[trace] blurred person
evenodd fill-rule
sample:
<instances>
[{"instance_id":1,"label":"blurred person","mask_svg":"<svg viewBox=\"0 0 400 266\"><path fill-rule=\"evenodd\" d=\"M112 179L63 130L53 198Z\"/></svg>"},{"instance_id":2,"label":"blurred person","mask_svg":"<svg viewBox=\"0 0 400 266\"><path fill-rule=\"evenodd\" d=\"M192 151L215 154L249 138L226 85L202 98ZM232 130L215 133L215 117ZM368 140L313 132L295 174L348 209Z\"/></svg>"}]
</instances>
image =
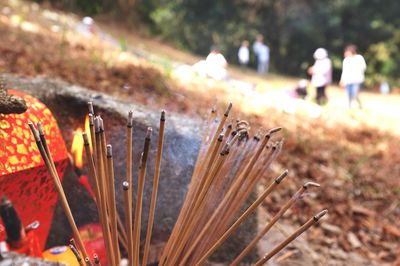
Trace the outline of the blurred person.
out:
<instances>
[{"instance_id":1,"label":"blurred person","mask_svg":"<svg viewBox=\"0 0 400 266\"><path fill-rule=\"evenodd\" d=\"M249 48L249 42L246 40L245 39L242 43L240 49L239 47L238 56L239 64L240 64L242 68L246 68L249 62L250 56L250 52L248 46Z\"/></svg>"},{"instance_id":2,"label":"blurred person","mask_svg":"<svg viewBox=\"0 0 400 266\"><path fill-rule=\"evenodd\" d=\"M354 45L348 45L344 51L344 58L342 66L342 72L340 82L340 86L345 88L348 94L349 104L350 109L356 100L360 109L363 107L359 98L359 91L363 82L365 78L365 71L367 66L363 56L357 53L357 47Z\"/></svg>"},{"instance_id":3,"label":"blurred person","mask_svg":"<svg viewBox=\"0 0 400 266\"><path fill-rule=\"evenodd\" d=\"M301 79L297 84L294 90L297 98L303 99L303 100L307 97L308 93L307 91L308 81L305 79Z\"/></svg>"},{"instance_id":4,"label":"blurred person","mask_svg":"<svg viewBox=\"0 0 400 266\"><path fill-rule=\"evenodd\" d=\"M318 105L320 105L327 102L326 87L331 83L332 79L332 63L328 56L327 50L323 48L319 48L314 52L313 56L315 60L314 65L308 68L308 74L311 75L311 83L316 89L316 101Z\"/></svg>"},{"instance_id":5,"label":"blurred person","mask_svg":"<svg viewBox=\"0 0 400 266\"><path fill-rule=\"evenodd\" d=\"M227 79L227 68L228 64L225 58L221 53L218 47L214 45L214 46L211 47L210 52L205 61L207 69L207 75L212 78L218 80L223 80Z\"/></svg>"},{"instance_id":6,"label":"blurred person","mask_svg":"<svg viewBox=\"0 0 400 266\"><path fill-rule=\"evenodd\" d=\"M269 55L270 51L268 46L264 44L264 38L261 34L256 37L256 40L253 45L253 50L256 56L257 60L257 72L260 74L264 74L268 72L269 59Z\"/></svg>"},{"instance_id":7,"label":"blurred person","mask_svg":"<svg viewBox=\"0 0 400 266\"><path fill-rule=\"evenodd\" d=\"M91 37L97 33L97 28L94 19L90 17L86 16L87 17L84 17L80 23L78 23L76 30L83 35L87 37Z\"/></svg>"}]
</instances>

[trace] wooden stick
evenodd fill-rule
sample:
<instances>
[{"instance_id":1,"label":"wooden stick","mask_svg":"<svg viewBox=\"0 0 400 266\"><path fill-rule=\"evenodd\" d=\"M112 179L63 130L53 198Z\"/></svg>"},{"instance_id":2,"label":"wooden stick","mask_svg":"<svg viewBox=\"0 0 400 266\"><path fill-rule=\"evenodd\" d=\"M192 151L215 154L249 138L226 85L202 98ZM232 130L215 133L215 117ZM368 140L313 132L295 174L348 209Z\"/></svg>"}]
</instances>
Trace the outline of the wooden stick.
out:
<instances>
[{"instance_id":1,"label":"wooden stick","mask_svg":"<svg viewBox=\"0 0 400 266\"><path fill-rule=\"evenodd\" d=\"M223 211L226 205L231 199L232 196L238 191L242 184L242 180L248 177L250 173L261 154L261 153L267 144L273 132L270 131L265 137L260 146L259 144L257 151L253 155L243 171L237 179L234 182L231 186L214 212L208 221L204 226L201 231L193 242L189 249L188 253L193 252L196 246L203 238L207 232L208 229L216 222L221 211ZM190 255L185 254L186 257Z\"/></svg>"},{"instance_id":2,"label":"wooden stick","mask_svg":"<svg viewBox=\"0 0 400 266\"><path fill-rule=\"evenodd\" d=\"M120 262L120 255L118 237L117 218L117 214L115 194L115 188L114 181L115 183L114 173L113 156L112 151L112 147L109 143L109 145L107 145L107 162L108 168L107 166L108 172L109 200L110 208L111 224L111 228L114 251L115 259L115 263L118 265Z\"/></svg>"},{"instance_id":3,"label":"wooden stick","mask_svg":"<svg viewBox=\"0 0 400 266\"><path fill-rule=\"evenodd\" d=\"M89 113L89 121L90 133L91 141L92 153L95 158L95 154L97 154L96 148L97 149L96 145L95 130L94 123L94 119L93 114ZM97 165L97 164L94 157L94 164Z\"/></svg>"},{"instance_id":4,"label":"wooden stick","mask_svg":"<svg viewBox=\"0 0 400 266\"><path fill-rule=\"evenodd\" d=\"M51 162L43 146L38 133L34 127L33 123L29 122L29 126L32 132L36 142L38 148L42 158L46 165L48 171L52 179L56 189L60 197L60 200L68 221L70 225L73 232L74 237L77 239L79 247L84 256L87 257L87 253L82 240L71 211L66 197L57 172L53 167L55 161Z\"/></svg>"},{"instance_id":5,"label":"wooden stick","mask_svg":"<svg viewBox=\"0 0 400 266\"><path fill-rule=\"evenodd\" d=\"M93 255L94 264L97 266L100 266L101 265L100 262L98 255L95 253Z\"/></svg>"},{"instance_id":6,"label":"wooden stick","mask_svg":"<svg viewBox=\"0 0 400 266\"><path fill-rule=\"evenodd\" d=\"M96 156L97 160L97 170L100 190L100 194L101 202L100 202L102 210L102 217L103 215L102 221L104 221L103 228L103 236L106 248L107 254L107 261L113 266L115 256L114 255L109 224L109 219L107 213L107 190L105 189L106 185L104 165L105 163L103 160L102 152L101 135L102 128L101 127L100 117L96 117L94 123L95 121L95 132L96 138L97 152Z\"/></svg>"},{"instance_id":7,"label":"wooden stick","mask_svg":"<svg viewBox=\"0 0 400 266\"><path fill-rule=\"evenodd\" d=\"M196 204L196 202L200 196L201 191L206 181L206 178L211 170L214 163L214 160L218 153L219 144L220 144L224 136L221 132L224 126L229 114L232 107L232 103L230 103L222 118L207 150L204 161L200 162L201 165L198 168L199 180L200 180L192 190L192 185L187 198L188 201L185 200L185 203L178 218L178 221L174 228L171 237L173 238L168 241L166 248L163 253L170 252L171 249L175 255L180 251L178 247L182 247L182 243L185 239L185 237L176 238L176 230L180 231L184 230L183 236L184 234L186 236L187 229L192 220L191 217L193 210L192 206ZM162 263L164 263L165 259L164 253L161 259ZM193 176L192 180L197 177Z\"/></svg>"},{"instance_id":8,"label":"wooden stick","mask_svg":"<svg viewBox=\"0 0 400 266\"><path fill-rule=\"evenodd\" d=\"M133 260L135 265L139 265L139 261L140 239L141 221L142 215L142 206L143 198L144 184L146 173L148 155L150 147L151 135L152 129L149 127L147 130L140 166L138 180L137 196L136 200L135 213L134 227L133 236L133 253L134 257Z\"/></svg>"},{"instance_id":9,"label":"wooden stick","mask_svg":"<svg viewBox=\"0 0 400 266\"><path fill-rule=\"evenodd\" d=\"M199 189L201 186L202 179L197 177L202 174L206 166L210 167L210 155L213 154L213 149L216 142L232 107L232 104L230 103L219 124L217 129L214 133L213 137L208 147L205 152L204 156L199 153L196 163L191 182L189 186L189 190L186 196L184 203L166 246L165 246L161 257L159 262L160 266L164 265L167 256L177 243L176 242L178 232L182 226L184 226L187 219L188 212L193 202L199 192ZM208 124L205 135L203 136L202 143L203 145L207 140L208 136L208 132L210 129L210 125L216 114L215 108L213 108L210 115ZM202 150L199 151L202 153Z\"/></svg>"},{"instance_id":10,"label":"wooden stick","mask_svg":"<svg viewBox=\"0 0 400 266\"><path fill-rule=\"evenodd\" d=\"M275 255L291 242L308 229L313 225L317 223L328 211L324 210L322 211L311 218L291 235L283 241L267 254L258 261L256 262L255 266L260 266L267 262L267 261Z\"/></svg>"},{"instance_id":11,"label":"wooden stick","mask_svg":"<svg viewBox=\"0 0 400 266\"><path fill-rule=\"evenodd\" d=\"M156 207L157 196L159 180L161 163L163 148L164 139L165 117L165 113L164 109L161 113L159 131L156 160L153 181L152 193L150 205L149 214L146 237L142 262L142 265L145 266L147 265L148 257L150 248L151 238Z\"/></svg>"},{"instance_id":12,"label":"wooden stick","mask_svg":"<svg viewBox=\"0 0 400 266\"><path fill-rule=\"evenodd\" d=\"M130 184L126 181L121 185L123 186L124 204L125 218L127 231L129 232L130 230L130 233L128 233L128 256L129 266L133 266L133 251L132 244L133 246L132 235L132 218L133 217L128 214L131 213L131 207L129 204L129 195L133 194L129 191Z\"/></svg>"},{"instance_id":13,"label":"wooden stick","mask_svg":"<svg viewBox=\"0 0 400 266\"><path fill-rule=\"evenodd\" d=\"M234 260L230 265L231 266L238 265L240 262L249 252L256 244L272 227L284 214L302 195L307 189L307 188L311 186L317 187L321 186L319 184L311 182L307 182L291 197L279 211L271 220L260 233L257 234L257 235L240 254Z\"/></svg>"},{"instance_id":14,"label":"wooden stick","mask_svg":"<svg viewBox=\"0 0 400 266\"><path fill-rule=\"evenodd\" d=\"M265 199L275 188L276 186L280 184L283 179L287 176L289 170L285 170L281 175L276 178L258 198L258 199L251 204L246 210L236 221L223 235L202 257L196 264L196 265L200 265L205 262L207 258L213 254L213 253L242 223Z\"/></svg>"},{"instance_id":15,"label":"wooden stick","mask_svg":"<svg viewBox=\"0 0 400 266\"><path fill-rule=\"evenodd\" d=\"M84 266L82 258L79 252L75 246L71 244L69 246L71 250L75 256L80 266Z\"/></svg>"},{"instance_id":16,"label":"wooden stick","mask_svg":"<svg viewBox=\"0 0 400 266\"><path fill-rule=\"evenodd\" d=\"M127 253L128 251L128 247L127 243L128 241L126 229L123 222L122 221L120 216L117 211L117 218L118 236L119 242L121 243L126 251Z\"/></svg>"},{"instance_id":17,"label":"wooden stick","mask_svg":"<svg viewBox=\"0 0 400 266\"><path fill-rule=\"evenodd\" d=\"M57 172L57 170L55 164L48 146L47 143L43 129L40 120L37 124L39 135L41 142L48 158L51 163L51 164L53 171ZM58 178L57 181L58 182L60 186L62 186L61 182Z\"/></svg>"},{"instance_id":18,"label":"wooden stick","mask_svg":"<svg viewBox=\"0 0 400 266\"><path fill-rule=\"evenodd\" d=\"M132 193L132 146L133 139L132 141L133 135L133 112L129 111L127 123L127 141L126 146L127 144L126 161L126 180L128 184L129 188L128 201L129 208L125 211L125 217L130 217L130 223L128 228L128 226L126 227L128 242L128 248L132 250L128 251L128 255L129 253L133 254L133 242L132 237L133 237L132 224L132 208L133 204ZM133 258L134 257L130 258L130 263L133 263Z\"/></svg>"},{"instance_id":19,"label":"wooden stick","mask_svg":"<svg viewBox=\"0 0 400 266\"><path fill-rule=\"evenodd\" d=\"M167 265L174 265L177 263L178 257L185 245L187 241L190 236L191 231L193 230L194 224L197 220L196 218L202 213L200 211L204 204L204 200L207 194L212 183L220 171L223 164L226 160L229 151L226 145L218 157L212 170L210 174L205 177L206 181L202 187L201 186L200 192L197 197L194 201L194 204L191 209L191 214L192 215L188 216L186 226L180 230L179 236L177 240L177 245L172 251L169 258L167 258Z\"/></svg>"},{"instance_id":20,"label":"wooden stick","mask_svg":"<svg viewBox=\"0 0 400 266\"><path fill-rule=\"evenodd\" d=\"M93 266L92 262L91 262L89 257L85 257L85 262L87 266Z\"/></svg>"}]
</instances>

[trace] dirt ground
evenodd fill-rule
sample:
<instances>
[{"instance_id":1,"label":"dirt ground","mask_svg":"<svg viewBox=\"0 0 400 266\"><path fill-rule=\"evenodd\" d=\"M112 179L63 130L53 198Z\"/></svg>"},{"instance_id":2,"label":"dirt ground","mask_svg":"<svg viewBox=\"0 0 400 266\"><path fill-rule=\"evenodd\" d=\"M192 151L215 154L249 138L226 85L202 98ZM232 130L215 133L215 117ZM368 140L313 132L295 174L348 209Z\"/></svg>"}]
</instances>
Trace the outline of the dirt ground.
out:
<instances>
[{"instance_id":1,"label":"dirt ground","mask_svg":"<svg viewBox=\"0 0 400 266\"><path fill-rule=\"evenodd\" d=\"M305 238L314 252L323 254L324 260L313 260L314 265L394 265L400 265L400 209L399 205L400 187L399 177L400 171L400 125L398 118L400 111L400 96L363 93L364 108L360 110L348 110L344 91L333 86L329 89L329 103L321 108L313 103L311 99L302 102L288 97L288 91L299 79L272 74L267 77L260 77L251 71L243 72L234 66L229 69L233 82L218 82L197 77L190 72L181 71L181 66L193 64L201 58L180 51L151 38L141 36L101 19L98 26L107 36L85 37L76 33L74 29L81 18L74 15L58 12L30 3L0 0L0 23L0 71L19 74L25 76L44 76L63 79L69 82L108 93L128 101L137 102L157 108L203 117L212 105L225 106L228 101L233 101L236 114L250 121L254 129L283 126L285 143L283 151L273 170L277 174L286 168L290 170L290 177L281 191L272 195L263 206L272 216L305 180L319 182L322 188L307 195L285 216L282 223L298 226L324 207L329 210L328 218L306 234ZM279 262L292 259L302 262L297 252L293 252ZM241 81L252 86L243 88Z\"/></svg>"}]
</instances>

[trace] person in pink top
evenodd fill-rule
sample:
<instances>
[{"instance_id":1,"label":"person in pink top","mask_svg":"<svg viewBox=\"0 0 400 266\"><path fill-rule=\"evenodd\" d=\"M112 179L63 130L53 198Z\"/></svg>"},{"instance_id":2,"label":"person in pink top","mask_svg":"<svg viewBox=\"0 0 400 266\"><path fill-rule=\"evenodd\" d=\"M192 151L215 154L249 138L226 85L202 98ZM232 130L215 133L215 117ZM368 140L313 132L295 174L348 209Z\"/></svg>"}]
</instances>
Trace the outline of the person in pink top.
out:
<instances>
[{"instance_id":1,"label":"person in pink top","mask_svg":"<svg viewBox=\"0 0 400 266\"><path fill-rule=\"evenodd\" d=\"M327 101L326 91L326 87L331 83L332 79L332 63L328 56L327 50L323 48L318 48L314 53L315 63L308 70L308 72L311 76L311 81L312 85L316 88L316 100L317 104L321 105L323 103Z\"/></svg>"}]
</instances>

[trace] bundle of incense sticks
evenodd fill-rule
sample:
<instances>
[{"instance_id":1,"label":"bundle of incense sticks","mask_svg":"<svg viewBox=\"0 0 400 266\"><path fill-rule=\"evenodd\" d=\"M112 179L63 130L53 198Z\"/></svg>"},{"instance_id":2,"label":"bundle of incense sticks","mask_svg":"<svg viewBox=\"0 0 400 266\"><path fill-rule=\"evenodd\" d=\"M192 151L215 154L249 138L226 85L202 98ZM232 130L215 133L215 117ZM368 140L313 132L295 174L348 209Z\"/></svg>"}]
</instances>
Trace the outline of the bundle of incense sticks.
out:
<instances>
[{"instance_id":1,"label":"bundle of incense sticks","mask_svg":"<svg viewBox=\"0 0 400 266\"><path fill-rule=\"evenodd\" d=\"M214 107L208 118L200 149L186 198L175 225L159 260L159 265L202 265L235 231L247 219L269 194L275 190L288 174L287 170L271 181L255 201L251 203L242 214L241 210L258 182L267 176L271 165L281 151L283 140L274 140L273 136L282 129L275 128L265 132L259 130L254 137L250 138L249 125L246 121L238 120L231 122L227 121L233 104L230 104L219 119ZM99 116L95 116L92 103L89 104L90 132L83 133L87 161L94 184L97 206L107 254L108 265L119 265L121 260L120 243L125 248L130 266L147 265L149 254L156 203L164 139L165 111L161 111L158 141L148 222L142 258L140 257L141 229L143 195L149 157L152 129L148 128L140 158L135 203L133 205L132 190L132 153L133 113L129 111L127 127L126 178L121 187L115 187L112 145L107 144L103 119ZM63 191L43 135L38 136L33 124L30 124L39 148L60 195L74 233L74 237L78 240L79 247L70 245L79 262L83 266L82 258L77 250L82 251L86 265L92 265L82 243ZM257 235L230 265L238 265L256 244L309 187L319 187L319 184L308 182L303 185L272 219L261 232ZM328 211L324 210L313 217L270 252L258 261L256 265L262 265L302 233L317 222ZM123 226L116 209L115 193L122 190L124 197L125 227ZM101 258L96 255L93 260L99 266ZM133 216L131 209L135 205Z\"/></svg>"}]
</instances>

